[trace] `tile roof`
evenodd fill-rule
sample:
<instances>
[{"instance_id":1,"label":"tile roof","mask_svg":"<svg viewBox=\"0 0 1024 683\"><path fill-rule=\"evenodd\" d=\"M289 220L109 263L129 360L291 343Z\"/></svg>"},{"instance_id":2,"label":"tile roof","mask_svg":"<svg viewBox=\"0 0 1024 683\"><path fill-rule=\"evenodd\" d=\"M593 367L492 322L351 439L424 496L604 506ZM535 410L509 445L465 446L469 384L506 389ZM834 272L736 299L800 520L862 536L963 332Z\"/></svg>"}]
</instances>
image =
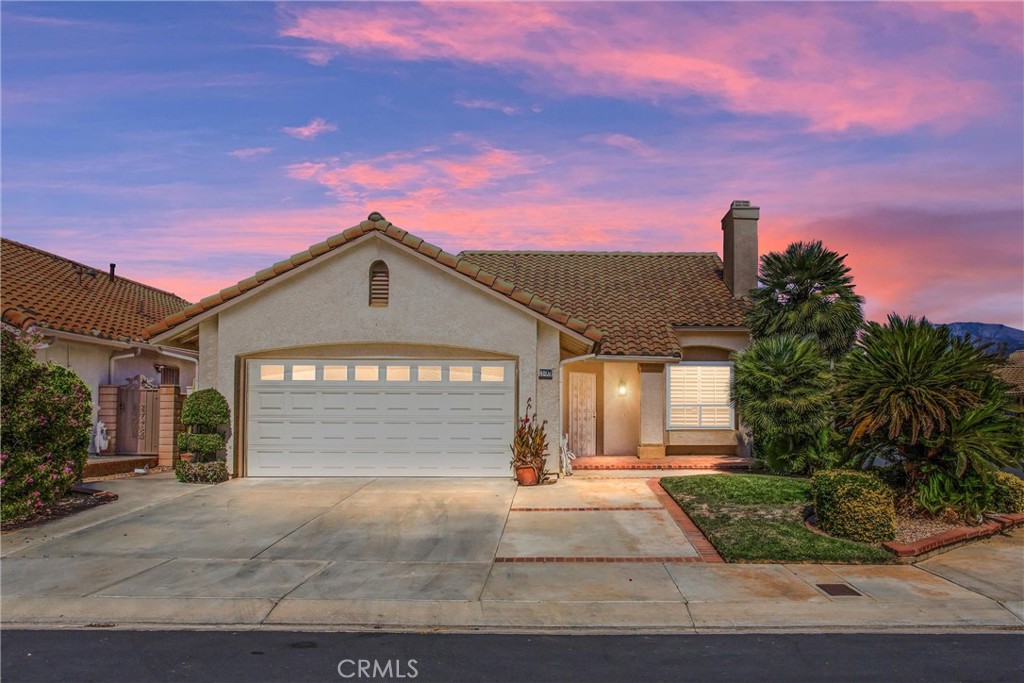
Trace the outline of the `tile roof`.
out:
<instances>
[{"instance_id":1,"label":"tile roof","mask_svg":"<svg viewBox=\"0 0 1024 683\"><path fill-rule=\"evenodd\" d=\"M722 277L723 262L713 253L538 252L466 251L461 255L478 265L536 293L547 301L593 324L604 333L599 352L604 355L649 356L678 356L679 349L673 326L742 326L748 302L733 298Z\"/></svg>"},{"instance_id":2,"label":"tile roof","mask_svg":"<svg viewBox=\"0 0 1024 683\"><path fill-rule=\"evenodd\" d=\"M596 327L563 311L516 284L487 272L469 260L446 252L392 224L377 212L372 212L364 222L275 264L217 293L146 328L144 335L149 338L167 331L195 317L268 282L285 273L366 235L376 232L435 261L440 264L496 291L510 299L585 337L593 342L599 342L603 336Z\"/></svg>"},{"instance_id":3,"label":"tile roof","mask_svg":"<svg viewBox=\"0 0 1024 683\"><path fill-rule=\"evenodd\" d=\"M1020 350L1010 354L1006 365L1000 366L995 368L996 374L1009 384L1011 394L1024 394L1024 350Z\"/></svg>"},{"instance_id":4,"label":"tile roof","mask_svg":"<svg viewBox=\"0 0 1024 683\"><path fill-rule=\"evenodd\" d=\"M144 328L190 305L188 301L167 292L118 276L111 280L106 269L93 268L3 237L0 241L0 267L2 271L2 286L0 290L0 318L6 323L20 328L37 327L119 341L141 340Z\"/></svg>"}]
</instances>

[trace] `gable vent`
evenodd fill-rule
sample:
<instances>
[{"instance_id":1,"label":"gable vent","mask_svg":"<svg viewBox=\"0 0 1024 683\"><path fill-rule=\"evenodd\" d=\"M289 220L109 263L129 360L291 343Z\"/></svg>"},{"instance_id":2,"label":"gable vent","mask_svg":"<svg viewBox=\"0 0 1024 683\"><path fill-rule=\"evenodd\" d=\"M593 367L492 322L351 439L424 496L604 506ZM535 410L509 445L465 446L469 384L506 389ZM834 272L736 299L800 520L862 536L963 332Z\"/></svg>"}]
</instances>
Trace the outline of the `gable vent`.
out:
<instances>
[{"instance_id":1,"label":"gable vent","mask_svg":"<svg viewBox=\"0 0 1024 683\"><path fill-rule=\"evenodd\" d=\"M385 307L388 305L389 293L389 270L386 264L382 261L375 261L370 268L369 299L369 305L372 307Z\"/></svg>"}]
</instances>

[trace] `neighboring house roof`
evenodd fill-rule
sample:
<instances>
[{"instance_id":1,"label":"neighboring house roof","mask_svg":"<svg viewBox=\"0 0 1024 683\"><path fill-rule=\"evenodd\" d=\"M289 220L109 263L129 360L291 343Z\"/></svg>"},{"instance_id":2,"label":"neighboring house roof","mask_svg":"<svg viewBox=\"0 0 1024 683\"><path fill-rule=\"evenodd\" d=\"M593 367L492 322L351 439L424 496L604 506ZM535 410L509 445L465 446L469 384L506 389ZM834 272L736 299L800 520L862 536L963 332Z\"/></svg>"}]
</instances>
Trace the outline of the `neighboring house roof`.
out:
<instances>
[{"instance_id":1,"label":"neighboring house roof","mask_svg":"<svg viewBox=\"0 0 1024 683\"><path fill-rule=\"evenodd\" d=\"M1010 385L1010 393L1015 394L1024 394L1024 350L1020 350L1010 354L1007 364L996 368L995 373Z\"/></svg>"},{"instance_id":2,"label":"neighboring house roof","mask_svg":"<svg viewBox=\"0 0 1024 683\"><path fill-rule=\"evenodd\" d=\"M142 341L144 328L190 305L187 301L173 294L118 276L111 279L105 270L97 269L3 237L0 241L0 267L2 271L2 286L0 290L0 316L5 323L24 329L32 326L116 341Z\"/></svg>"},{"instance_id":3,"label":"neighboring house roof","mask_svg":"<svg viewBox=\"0 0 1024 683\"><path fill-rule=\"evenodd\" d=\"M365 221L305 250L227 288L146 328L144 335L149 338L165 332L201 314L211 310L298 267L333 251L362 237L376 232L430 259L447 268L488 287L517 303L594 342L601 342L602 334L596 327L551 304L516 284L487 272L467 259L453 255L390 223L375 211Z\"/></svg>"},{"instance_id":4,"label":"neighboring house roof","mask_svg":"<svg viewBox=\"0 0 1024 683\"><path fill-rule=\"evenodd\" d=\"M560 308L570 311L601 329L604 334L600 349L601 355L648 356L678 356L680 352L674 326L741 327L749 302L734 298L722 277L723 264L715 253L657 253L611 252L465 251L461 255L480 266L532 291Z\"/></svg>"}]
</instances>

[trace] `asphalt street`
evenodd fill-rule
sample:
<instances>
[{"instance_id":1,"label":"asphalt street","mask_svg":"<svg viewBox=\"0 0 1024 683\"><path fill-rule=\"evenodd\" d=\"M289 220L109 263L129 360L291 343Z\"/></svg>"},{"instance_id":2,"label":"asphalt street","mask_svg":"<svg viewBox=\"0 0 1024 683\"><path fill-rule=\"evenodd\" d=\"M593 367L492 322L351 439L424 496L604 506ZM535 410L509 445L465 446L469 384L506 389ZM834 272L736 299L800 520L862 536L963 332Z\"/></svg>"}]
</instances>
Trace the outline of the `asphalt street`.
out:
<instances>
[{"instance_id":1,"label":"asphalt street","mask_svg":"<svg viewBox=\"0 0 1024 683\"><path fill-rule=\"evenodd\" d=\"M88 682L208 681L220 683L275 681L553 681L619 682L656 681L743 682L856 681L987 682L1024 680L1024 633L944 634L541 635L187 631L95 630L7 630L0 634L0 670L4 683L63 681Z\"/></svg>"}]
</instances>

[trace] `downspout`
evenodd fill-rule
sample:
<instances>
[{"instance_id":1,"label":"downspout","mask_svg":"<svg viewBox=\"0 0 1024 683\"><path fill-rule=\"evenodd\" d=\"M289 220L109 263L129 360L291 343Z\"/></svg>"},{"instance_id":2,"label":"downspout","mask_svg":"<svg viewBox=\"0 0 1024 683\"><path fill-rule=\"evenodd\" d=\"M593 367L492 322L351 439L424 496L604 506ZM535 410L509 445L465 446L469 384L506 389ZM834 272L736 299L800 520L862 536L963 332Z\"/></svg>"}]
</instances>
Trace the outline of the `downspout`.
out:
<instances>
[{"instance_id":1,"label":"downspout","mask_svg":"<svg viewBox=\"0 0 1024 683\"><path fill-rule=\"evenodd\" d=\"M142 349L137 347L130 352L111 356L109 360L108 379L108 384L113 384L115 361L139 356Z\"/></svg>"}]
</instances>

